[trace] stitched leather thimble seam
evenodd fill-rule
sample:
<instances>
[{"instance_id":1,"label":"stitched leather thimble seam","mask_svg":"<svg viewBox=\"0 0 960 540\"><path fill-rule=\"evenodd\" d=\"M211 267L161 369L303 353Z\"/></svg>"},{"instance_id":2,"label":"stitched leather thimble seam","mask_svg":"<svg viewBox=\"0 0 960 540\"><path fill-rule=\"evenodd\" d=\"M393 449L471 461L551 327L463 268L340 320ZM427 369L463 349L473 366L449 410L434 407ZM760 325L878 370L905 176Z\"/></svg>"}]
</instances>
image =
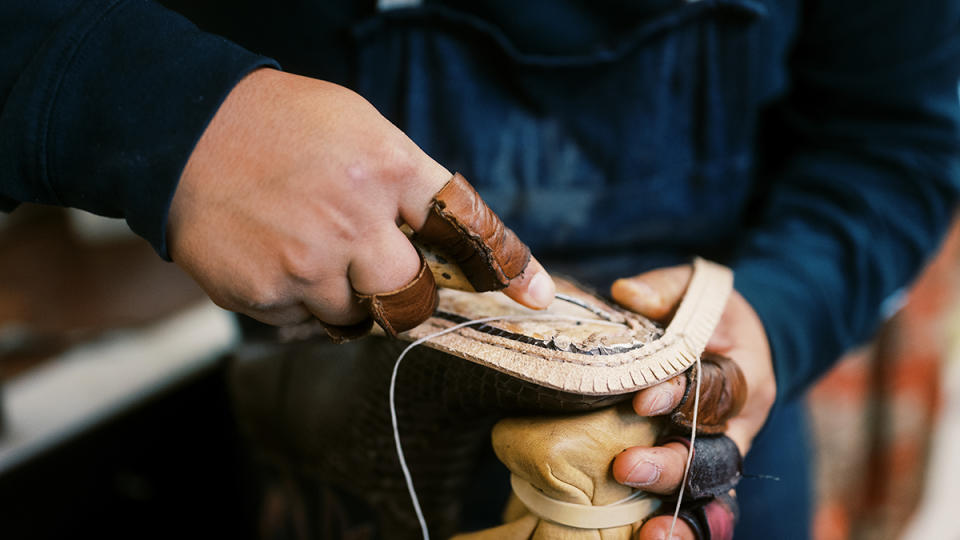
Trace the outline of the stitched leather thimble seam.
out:
<instances>
[{"instance_id":1,"label":"stitched leather thimble seam","mask_svg":"<svg viewBox=\"0 0 960 540\"><path fill-rule=\"evenodd\" d=\"M522 274L531 258L530 251L484 202L476 191L462 175L456 173L450 181L434 196L433 203L425 223L415 235L418 240L439 249L447 254L460 266L475 289L481 291L498 290L507 287L512 280Z\"/></svg>"}]
</instances>

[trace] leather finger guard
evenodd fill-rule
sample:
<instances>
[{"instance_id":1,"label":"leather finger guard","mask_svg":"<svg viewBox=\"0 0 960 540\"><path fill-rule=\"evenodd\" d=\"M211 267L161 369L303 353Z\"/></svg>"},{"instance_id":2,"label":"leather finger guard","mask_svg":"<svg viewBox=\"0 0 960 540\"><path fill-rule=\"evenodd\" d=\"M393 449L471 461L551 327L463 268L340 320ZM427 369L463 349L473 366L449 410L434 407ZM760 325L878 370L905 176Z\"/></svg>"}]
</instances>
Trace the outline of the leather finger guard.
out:
<instances>
[{"instance_id":1,"label":"leather finger guard","mask_svg":"<svg viewBox=\"0 0 960 540\"><path fill-rule=\"evenodd\" d=\"M728 420L736 415L742 410L747 394L747 385L742 372L734 361L722 355L711 353L704 353L701 359L701 374L702 378L697 421L697 433L712 434L723 433L726 429ZM695 365L687 374L687 385L683 399L671 415L671 421L680 427L689 429L692 425L693 416L695 379L698 370Z\"/></svg>"},{"instance_id":2,"label":"leather finger guard","mask_svg":"<svg viewBox=\"0 0 960 540\"><path fill-rule=\"evenodd\" d=\"M420 266L417 276L404 287L390 292L366 295L361 293L356 295L367 307L373 320L391 337L396 337L397 333L409 330L417 326L429 318L437 308L438 298L435 280L421 254L420 259Z\"/></svg>"},{"instance_id":3,"label":"leather finger guard","mask_svg":"<svg viewBox=\"0 0 960 540\"><path fill-rule=\"evenodd\" d=\"M739 509L735 497L725 493L715 498L692 502L690 506L683 506L678 517L688 524L698 540L732 540L735 526L739 516Z\"/></svg>"},{"instance_id":4,"label":"leather finger guard","mask_svg":"<svg viewBox=\"0 0 960 540\"><path fill-rule=\"evenodd\" d=\"M507 287L511 280L522 274L530 259L530 250L499 218L483 201L480 196L461 174L457 173L434 197L432 206L425 223L417 233L415 239L436 248L448 255L464 272L473 287L478 291L498 290Z\"/></svg>"},{"instance_id":5,"label":"leather finger guard","mask_svg":"<svg viewBox=\"0 0 960 540\"><path fill-rule=\"evenodd\" d=\"M684 497L692 500L720 496L727 493L737 485L742 475L742 458L734 441L725 435L709 436L697 437L694 444L694 449L686 484ZM657 444L661 445L671 442L680 442L689 448L690 442L686 437L674 436L660 440Z\"/></svg>"}]
</instances>

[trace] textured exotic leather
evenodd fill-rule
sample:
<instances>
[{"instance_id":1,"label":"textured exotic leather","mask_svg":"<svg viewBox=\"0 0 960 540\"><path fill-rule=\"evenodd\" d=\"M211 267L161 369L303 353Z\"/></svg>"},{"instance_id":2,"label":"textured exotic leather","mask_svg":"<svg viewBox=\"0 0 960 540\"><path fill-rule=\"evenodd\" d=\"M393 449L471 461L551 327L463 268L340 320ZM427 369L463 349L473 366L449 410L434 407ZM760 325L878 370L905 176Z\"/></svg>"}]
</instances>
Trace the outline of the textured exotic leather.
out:
<instances>
[{"instance_id":1,"label":"textured exotic leather","mask_svg":"<svg viewBox=\"0 0 960 540\"><path fill-rule=\"evenodd\" d=\"M363 304L367 306L372 318L390 337L396 337L397 333L407 331L418 325L430 317L436 309L438 304L438 296L434 278L427 265L425 260L421 255L419 272L412 281L402 288L390 292L366 295L361 294L357 295Z\"/></svg>"},{"instance_id":2,"label":"textured exotic leather","mask_svg":"<svg viewBox=\"0 0 960 540\"><path fill-rule=\"evenodd\" d=\"M300 341L282 346L248 343L239 351L232 370L231 387L242 428L266 469L268 487L285 501L287 511L306 506L307 537L338 540L348 537L412 540L421 538L399 464L390 425L388 390L392 367L405 343L373 336L341 345L315 341ZM447 538L457 531L464 493L471 489L472 474L489 447L491 429L498 420L511 415L573 413L629 401L632 395L586 396L543 387L435 350L421 347L409 352L397 374L396 403L402 444L433 538ZM318 509L321 494L337 508L335 520ZM489 468L503 479L503 487L508 490L506 472L491 454ZM347 531L380 530L375 536L348 536ZM362 508L341 515L340 508L356 501Z\"/></svg>"},{"instance_id":3,"label":"textured exotic leather","mask_svg":"<svg viewBox=\"0 0 960 540\"><path fill-rule=\"evenodd\" d=\"M573 385L570 391L526 381L508 372L508 360L517 368L516 350L528 350L543 355L579 355L580 362L593 362L597 370L618 369L607 364L625 349L643 350L662 336L663 329L635 314L627 313L561 279L557 286L574 300L561 302L561 316L577 315L578 321L556 319L494 323L447 335L469 341L456 355L493 345L505 355L503 365L496 370L438 349L416 348L405 359L398 373L396 400L402 443L432 535L442 539L455 532L462 493L468 489L471 470L489 440L491 426L505 417L532 414L575 413L629 401L630 391L610 392L610 386ZM379 530L381 538L419 538L419 533L398 463L391 433L387 391L391 370L403 343L373 337L338 347L314 342L280 348L280 358L266 358L258 370L248 371L234 385L245 430L266 456L279 456L276 471L299 470L295 482L282 476L279 490L305 499L290 502L291 507L316 504L312 498L323 492L325 511L339 516L336 528L328 526L329 515L316 516L320 538L344 538L348 531ZM516 463L551 462L570 479L572 491L590 484L589 503L604 501L625 488L609 479L609 463L617 453L638 442L623 439L651 419L639 418L624 404L612 430L581 424L550 440L551 424L576 426L577 418L551 417L540 426L545 439L532 456L511 456ZM466 318L525 311L498 294L473 294L443 291L450 301L430 320L442 329ZM485 538L525 537L523 531L557 532L540 538L569 539L570 527L544 523L535 516L522 517L524 507L515 501L509 522ZM508 446L497 446L502 458L512 450L527 452L521 432L513 429ZM531 377L549 383L554 369L525 372ZM704 378L704 395L723 379ZM353 513L342 509L351 500L364 508ZM652 382L670 375L665 369L650 375ZM592 538L618 538L604 528ZM515 418L502 424L518 426L529 420ZM709 333L712 325L683 327ZM535 485L543 478L532 473L526 480ZM581 447L602 450L583 457ZM569 501L576 492L559 489L567 495ZM403 339L412 339L413 331L402 334Z\"/></svg>"},{"instance_id":4,"label":"textured exotic leather","mask_svg":"<svg viewBox=\"0 0 960 540\"><path fill-rule=\"evenodd\" d=\"M736 415L742 410L747 394L747 386L743 373L735 362L720 354L705 352L701 358L701 370L702 378L697 423L698 433L717 434L725 432L728 420ZM692 426L694 405L693 390L697 369L695 365L687 374L688 383L683 400L672 414L671 421L688 429Z\"/></svg>"},{"instance_id":5,"label":"textured exotic leather","mask_svg":"<svg viewBox=\"0 0 960 540\"><path fill-rule=\"evenodd\" d=\"M530 260L530 249L515 235L483 201L480 196L461 174L457 173L435 196L427 219L416 235L416 239L445 253L463 270L470 282L477 291L491 291L506 288L511 280L521 275Z\"/></svg>"}]
</instances>

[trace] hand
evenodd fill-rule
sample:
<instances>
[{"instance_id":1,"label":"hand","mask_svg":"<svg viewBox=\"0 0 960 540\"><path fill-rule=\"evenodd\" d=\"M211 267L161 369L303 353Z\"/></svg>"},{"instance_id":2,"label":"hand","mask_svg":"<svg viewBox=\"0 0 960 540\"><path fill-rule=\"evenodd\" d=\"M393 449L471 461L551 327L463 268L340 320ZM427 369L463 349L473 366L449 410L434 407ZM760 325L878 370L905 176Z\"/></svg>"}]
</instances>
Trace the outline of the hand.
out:
<instances>
[{"instance_id":1,"label":"hand","mask_svg":"<svg viewBox=\"0 0 960 540\"><path fill-rule=\"evenodd\" d=\"M734 291L729 299L722 317L706 349L724 355L737 362L745 377L748 391L743 410L729 421L726 435L735 442L742 455L746 455L754 438L765 422L777 394L769 345L762 323L752 308L740 294ZM682 480L688 450L681 443L670 443L664 446L651 448L637 447L627 449L616 458L613 468L614 476L619 482L654 493L675 495ZM618 280L612 287L612 298L625 307L656 320L668 322L681 299L691 275L689 265L656 270L631 278ZM634 410L642 416L655 416L670 413L683 398L684 386L675 378L638 392L633 399ZM666 537L672 519L669 515L647 520L636 537L645 540L658 540ZM687 524L678 520L673 533L683 540L693 540L694 536Z\"/></svg>"},{"instance_id":2,"label":"hand","mask_svg":"<svg viewBox=\"0 0 960 540\"><path fill-rule=\"evenodd\" d=\"M171 257L199 283L216 304L277 326L296 324L313 317L332 325L351 325L368 317L354 294L385 293L407 285L417 274L421 263L416 251L397 226L404 221L416 231L424 223L433 196L452 176L359 95L339 85L262 68L245 77L226 98L188 160L171 205L168 228ZM533 258L526 271L503 291L513 299L532 308L544 308L553 300L554 282Z\"/></svg>"}]
</instances>

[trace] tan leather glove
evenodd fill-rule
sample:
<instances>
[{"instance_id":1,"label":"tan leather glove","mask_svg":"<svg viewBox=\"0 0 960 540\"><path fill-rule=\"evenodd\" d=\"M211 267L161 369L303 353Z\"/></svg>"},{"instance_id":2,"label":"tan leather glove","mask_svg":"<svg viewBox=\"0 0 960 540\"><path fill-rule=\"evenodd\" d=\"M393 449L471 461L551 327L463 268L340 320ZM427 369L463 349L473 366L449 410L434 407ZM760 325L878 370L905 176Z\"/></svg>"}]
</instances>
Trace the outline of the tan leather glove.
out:
<instances>
[{"instance_id":1,"label":"tan leather glove","mask_svg":"<svg viewBox=\"0 0 960 540\"><path fill-rule=\"evenodd\" d=\"M492 436L494 449L498 457L512 472L551 498L573 504L600 506L620 501L632 493L631 489L618 483L612 476L611 465L614 457L628 447L639 445L650 446L655 442L663 422L659 418L639 417L626 402L620 405L591 412L566 416L543 416L504 419L493 428ZM506 525L480 532L455 536L456 540L511 540L515 539L586 540L628 540L635 527L631 525L601 530L579 529L558 524L532 516L514 496L508 506L505 516ZM656 508L656 501L650 500L651 512Z\"/></svg>"},{"instance_id":2,"label":"tan leather glove","mask_svg":"<svg viewBox=\"0 0 960 540\"><path fill-rule=\"evenodd\" d=\"M550 499L580 505L596 507L618 502L631 494L633 490L615 481L612 472L612 464L615 457L629 447L652 446L662 435L687 434L693 410L691 375L695 368L676 379L686 385L685 397L672 413L657 417L641 417L628 402L588 413L511 418L500 421L492 431L493 447L498 457L511 472ZM566 526L534 515L513 494L504 516L505 525L480 532L456 536L457 540L531 539L542 540L599 540L630 539L645 517L655 514L658 499L647 499L650 509L640 508L640 517L630 525L595 529ZM742 374L732 360L708 352L702 359L702 380L698 419L698 445L706 443L704 436L723 433L729 418L740 412L746 392L746 385ZM719 452L695 452L695 469L688 482L688 496L716 496L731 489L739 478L739 454L734 444L727 439L728 444L719 446Z\"/></svg>"}]
</instances>

